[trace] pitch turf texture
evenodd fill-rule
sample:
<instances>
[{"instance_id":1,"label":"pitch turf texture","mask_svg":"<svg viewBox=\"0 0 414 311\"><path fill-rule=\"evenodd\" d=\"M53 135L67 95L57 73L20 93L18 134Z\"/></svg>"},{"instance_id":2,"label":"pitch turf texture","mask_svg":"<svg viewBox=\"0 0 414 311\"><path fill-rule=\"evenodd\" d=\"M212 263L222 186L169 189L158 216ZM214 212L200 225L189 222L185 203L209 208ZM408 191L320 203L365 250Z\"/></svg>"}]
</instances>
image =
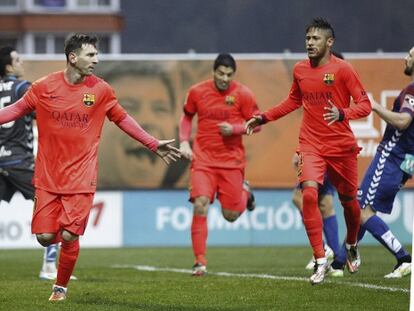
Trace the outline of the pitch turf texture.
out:
<instances>
[{"instance_id":1,"label":"pitch turf texture","mask_svg":"<svg viewBox=\"0 0 414 311\"><path fill-rule=\"evenodd\" d=\"M51 291L52 281L39 281L37 277L41 263L42 250L0 250L0 310L187 310L373 310L383 310L392 311L409 309L409 295L410 278L387 280L382 276L391 271L394 264L393 258L381 247L364 246L361 250L363 263L359 273L352 275L346 272L344 278L329 278L321 285L311 286L308 281L310 272L303 269L310 257L310 250L306 247L296 247L208 248L209 275L204 277L191 277L188 272L192 265L192 253L190 248L134 248L112 249L82 249L78 263L74 274L80 279L70 283L67 301L61 302L47 302Z\"/></svg>"}]
</instances>

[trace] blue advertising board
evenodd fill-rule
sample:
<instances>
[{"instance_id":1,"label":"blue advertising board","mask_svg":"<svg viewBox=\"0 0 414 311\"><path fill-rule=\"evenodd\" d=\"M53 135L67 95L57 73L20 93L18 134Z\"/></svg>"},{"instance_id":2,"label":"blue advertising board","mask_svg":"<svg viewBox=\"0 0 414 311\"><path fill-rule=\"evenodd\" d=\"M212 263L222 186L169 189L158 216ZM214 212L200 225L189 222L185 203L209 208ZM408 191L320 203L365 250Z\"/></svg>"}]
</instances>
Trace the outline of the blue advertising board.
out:
<instances>
[{"instance_id":1,"label":"blue advertising board","mask_svg":"<svg viewBox=\"0 0 414 311\"><path fill-rule=\"evenodd\" d=\"M308 241L299 213L291 202L291 190L259 190L255 192L257 207L253 212L245 212L237 221L230 223L223 218L218 200L214 202L208 211L208 245L258 246L263 245L307 245ZM192 206L188 199L188 192L183 190L162 190L158 191L132 191L123 193L123 246L191 246L190 230L192 219ZM399 194L395 202L393 214L380 216L389 224L391 229L403 244L411 244L414 194L414 190L403 190ZM337 198L335 198L335 206L338 217L340 240L344 238L345 228L342 209ZM367 233L363 241L364 244L376 244L377 242Z\"/></svg>"}]
</instances>

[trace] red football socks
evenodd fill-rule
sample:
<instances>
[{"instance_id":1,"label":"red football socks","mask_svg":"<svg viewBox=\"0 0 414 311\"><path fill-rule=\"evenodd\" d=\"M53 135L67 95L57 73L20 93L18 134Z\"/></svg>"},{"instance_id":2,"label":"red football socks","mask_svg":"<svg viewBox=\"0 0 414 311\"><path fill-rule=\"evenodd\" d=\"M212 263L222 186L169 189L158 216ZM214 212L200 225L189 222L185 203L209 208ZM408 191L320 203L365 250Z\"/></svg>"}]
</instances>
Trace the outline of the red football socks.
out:
<instances>
[{"instance_id":1,"label":"red football socks","mask_svg":"<svg viewBox=\"0 0 414 311\"><path fill-rule=\"evenodd\" d=\"M341 202L342 205L344 209L344 216L346 224L347 230L347 234L346 243L351 245L355 245L357 242L357 238L359 230L360 224L360 213L361 213L359 204L356 198L351 201L345 202Z\"/></svg>"},{"instance_id":2,"label":"red football socks","mask_svg":"<svg viewBox=\"0 0 414 311\"><path fill-rule=\"evenodd\" d=\"M191 229L192 246L195 257L196 262L200 262L201 264L206 265L206 257L205 259L206 251L206 245L208 233L207 222L207 217L205 216L194 215L193 218Z\"/></svg>"},{"instance_id":3,"label":"red football socks","mask_svg":"<svg viewBox=\"0 0 414 311\"><path fill-rule=\"evenodd\" d=\"M59 259L57 278L56 285L66 287L69 281L75 266L79 253L79 240L67 242L63 240L61 244L61 249Z\"/></svg>"},{"instance_id":4,"label":"red football socks","mask_svg":"<svg viewBox=\"0 0 414 311\"><path fill-rule=\"evenodd\" d=\"M322 218L318 206L318 189L311 187L306 187L302 190L303 204L303 222L311 245L313 249L314 256L316 259L325 257L325 253L324 249L322 235L323 227Z\"/></svg>"}]
</instances>

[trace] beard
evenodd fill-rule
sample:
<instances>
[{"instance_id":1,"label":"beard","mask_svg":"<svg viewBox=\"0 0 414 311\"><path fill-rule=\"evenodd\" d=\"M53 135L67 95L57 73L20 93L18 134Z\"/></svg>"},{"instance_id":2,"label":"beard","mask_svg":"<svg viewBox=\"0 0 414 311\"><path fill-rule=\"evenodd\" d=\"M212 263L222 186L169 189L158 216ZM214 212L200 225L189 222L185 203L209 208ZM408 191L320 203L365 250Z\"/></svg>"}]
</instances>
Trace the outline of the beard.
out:
<instances>
[{"instance_id":1,"label":"beard","mask_svg":"<svg viewBox=\"0 0 414 311\"><path fill-rule=\"evenodd\" d=\"M407 66L405 67L404 74L411 77L413 73L414 69L413 71L413 67L414 65L413 65L409 67Z\"/></svg>"}]
</instances>

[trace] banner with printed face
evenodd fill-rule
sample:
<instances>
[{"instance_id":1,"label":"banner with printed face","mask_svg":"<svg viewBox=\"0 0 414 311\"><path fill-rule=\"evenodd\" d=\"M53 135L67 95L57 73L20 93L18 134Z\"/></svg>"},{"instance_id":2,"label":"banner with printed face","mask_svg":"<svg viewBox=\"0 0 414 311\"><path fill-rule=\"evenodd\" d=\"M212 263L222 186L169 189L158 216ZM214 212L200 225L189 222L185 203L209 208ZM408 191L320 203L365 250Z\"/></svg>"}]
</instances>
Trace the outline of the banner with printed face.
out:
<instances>
[{"instance_id":1,"label":"banner with printed face","mask_svg":"<svg viewBox=\"0 0 414 311\"><path fill-rule=\"evenodd\" d=\"M201 81L212 78L212 60L124 60L102 61L98 64L96 74L102 77L112 85L120 102L131 115L150 133L160 139L178 138L178 124L186 94L190 86ZM105 122L99 154L100 164L98 185L102 189L167 188L186 188L188 181L188 161L182 160L168 167L155 155L129 137L113 124ZM298 134L301 120L302 108L280 119L263 127L262 131L250 137L244 138L248 163L246 170L246 176L254 187L273 188L291 188L296 182L295 172L291 164L292 157L298 145ZM236 79L250 88L255 94L259 107L263 111L277 104L287 96L291 86L293 66L298 60L241 60L237 62ZM410 81L403 73L404 65L403 59L349 59L359 75L371 99L389 108L398 94ZM359 144L363 148L359 157L359 175L360 181L374 154L386 124L373 113L367 118L351 122L352 127ZM25 61L26 79L34 80L50 72L63 69L66 64L62 61ZM414 182L408 181L407 186L412 187ZM194 135L196 120L193 120Z\"/></svg>"}]
</instances>

